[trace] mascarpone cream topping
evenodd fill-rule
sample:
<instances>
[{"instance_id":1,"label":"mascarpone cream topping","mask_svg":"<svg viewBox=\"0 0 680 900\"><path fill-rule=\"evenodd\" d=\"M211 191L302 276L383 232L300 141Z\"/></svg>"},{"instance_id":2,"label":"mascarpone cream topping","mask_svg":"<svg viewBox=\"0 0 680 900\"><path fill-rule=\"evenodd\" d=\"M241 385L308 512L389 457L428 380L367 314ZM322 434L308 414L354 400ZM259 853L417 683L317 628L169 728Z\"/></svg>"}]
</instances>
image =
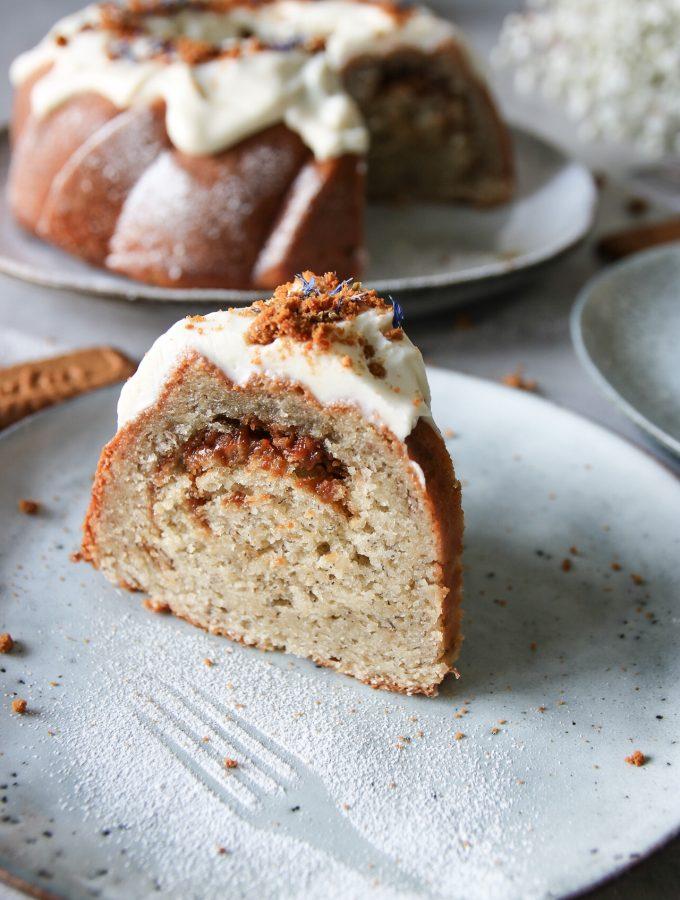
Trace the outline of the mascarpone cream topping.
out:
<instances>
[{"instance_id":1,"label":"mascarpone cream topping","mask_svg":"<svg viewBox=\"0 0 680 900\"><path fill-rule=\"evenodd\" d=\"M278 337L267 345L248 342L247 333L254 320L254 311L249 308L215 312L206 316L183 319L173 326L152 345L135 373L123 387L118 404L118 425L120 429L157 401L170 376L188 355L196 352L218 367L235 385L244 386L257 376L303 386L323 405L348 405L359 409L365 418L377 426L385 426L400 440L405 440L421 417L431 418L429 386L421 353L404 334L398 341L385 336L392 328L392 311L371 309L336 325L341 340L335 340L325 349L287 337ZM370 359L380 363L382 370L378 376L370 371L363 349L368 344L375 350ZM356 339L351 343L345 342L346 337Z\"/></svg>"},{"instance_id":2,"label":"mascarpone cream topping","mask_svg":"<svg viewBox=\"0 0 680 900\"><path fill-rule=\"evenodd\" d=\"M152 14L142 17L143 30L123 39L101 25L101 10L96 4L59 21L37 47L19 56L11 66L11 79L18 86L45 66L52 66L31 90L32 110L43 117L76 94L95 90L120 108L162 99L166 105L166 125L171 142L181 151L195 155L214 154L275 123L282 122L299 134L318 160L349 153L364 154L368 146L368 133L356 103L343 88L340 72L350 60L363 54L385 54L401 46L431 51L458 33L453 25L420 8L399 15L379 4L341 0L276 0L256 6L234 6L221 13L188 7L168 15ZM210 44L227 54L194 64L161 52L163 46L182 37ZM323 48L315 51L304 45L317 40L325 42ZM252 49L253 37L263 43L257 50Z\"/></svg>"}]
</instances>

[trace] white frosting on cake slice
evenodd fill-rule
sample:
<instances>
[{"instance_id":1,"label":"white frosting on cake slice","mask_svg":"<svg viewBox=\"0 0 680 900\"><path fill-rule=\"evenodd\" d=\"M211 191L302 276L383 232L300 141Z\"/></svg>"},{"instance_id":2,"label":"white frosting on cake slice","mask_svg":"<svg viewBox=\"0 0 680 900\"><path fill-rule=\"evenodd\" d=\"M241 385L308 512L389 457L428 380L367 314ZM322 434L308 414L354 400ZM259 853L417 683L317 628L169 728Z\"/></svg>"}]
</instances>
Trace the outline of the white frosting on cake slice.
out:
<instances>
[{"instance_id":1,"label":"white frosting on cake slice","mask_svg":"<svg viewBox=\"0 0 680 900\"><path fill-rule=\"evenodd\" d=\"M392 310L369 309L350 319L333 324L338 336L326 349L311 341L304 343L287 336L279 337L267 344L250 343L247 333L255 318L253 308L227 310L180 320L156 341L144 357L137 371L124 386L118 403L118 428L123 427L156 402L172 374L187 356L198 353L217 367L236 385L243 386L257 376L306 388L317 401L324 406L345 405L359 409L365 418L377 426L386 428L403 442L421 417L431 418L429 389L422 354L405 335L393 340L389 335L393 327ZM368 344L372 349L369 359L363 351Z\"/></svg>"}]
</instances>

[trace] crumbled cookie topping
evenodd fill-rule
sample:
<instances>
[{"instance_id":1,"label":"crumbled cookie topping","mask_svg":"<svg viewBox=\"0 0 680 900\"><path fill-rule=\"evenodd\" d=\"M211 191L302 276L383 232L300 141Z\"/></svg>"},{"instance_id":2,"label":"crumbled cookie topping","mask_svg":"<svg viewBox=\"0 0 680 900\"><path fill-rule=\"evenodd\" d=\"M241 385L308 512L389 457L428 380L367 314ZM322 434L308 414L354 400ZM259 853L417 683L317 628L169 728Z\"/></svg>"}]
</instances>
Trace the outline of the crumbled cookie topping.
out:
<instances>
[{"instance_id":1,"label":"crumbled cookie topping","mask_svg":"<svg viewBox=\"0 0 680 900\"><path fill-rule=\"evenodd\" d=\"M140 19L147 16L172 16L184 10L199 12L226 13L235 7L249 6L254 8L266 5L274 0L128 0L121 6L109 0L100 4L100 8L115 21L116 12L124 16ZM357 2L368 3L378 7L399 21L407 20L413 13L413 9L410 4L391 0L357 0Z\"/></svg>"},{"instance_id":2,"label":"crumbled cookie topping","mask_svg":"<svg viewBox=\"0 0 680 900\"><path fill-rule=\"evenodd\" d=\"M269 344L281 337L288 337L301 342L310 342L319 347L329 346L332 340L341 337L336 327L338 323L352 319L369 310L387 311L393 307L373 290L364 289L359 281L342 280L334 273L329 272L320 277L306 270L292 281L277 288L271 299L253 304L256 316L247 333L247 341L252 344ZM394 328L394 332L401 332L400 328Z\"/></svg>"},{"instance_id":3,"label":"crumbled cookie topping","mask_svg":"<svg viewBox=\"0 0 680 900\"><path fill-rule=\"evenodd\" d=\"M318 37L303 38L295 37L282 43L266 41L244 30L240 35L216 42L194 38L184 35L162 39L153 37L146 24L146 18L163 16L168 17L175 16L182 12L228 14L232 8L245 6L260 7L270 0L128 0L124 6L114 2L104 2L99 5L99 27L113 38L107 52L111 59L128 58L164 58L168 61L179 59L190 66L200 65L217 58L232 58L265 50L286 51L296 49L312 54L322 52L325 48L325 39ZM148 37L151 43L144 49L131 43L138 37ZM66 46L67 40L58 35L55 41L59 46ZM88 22L82 30L90 30L93 26Z\"/></svg>"}]
</instances>

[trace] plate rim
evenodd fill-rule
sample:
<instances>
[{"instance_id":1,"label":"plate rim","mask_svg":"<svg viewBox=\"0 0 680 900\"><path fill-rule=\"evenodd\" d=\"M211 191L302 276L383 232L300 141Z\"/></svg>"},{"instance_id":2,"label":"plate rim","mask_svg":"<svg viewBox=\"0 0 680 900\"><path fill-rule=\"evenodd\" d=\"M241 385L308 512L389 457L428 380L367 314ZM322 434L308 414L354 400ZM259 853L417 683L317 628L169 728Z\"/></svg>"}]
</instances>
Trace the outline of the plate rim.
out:
<instances>
[{"instance_id":1,"label":"plate rim","mask_svg":"<svg viewBox=\"0 0 680 900\"><path fill-rule=\"evenodd\" d=\"M501 396L511 392L519 402L539 408L543 407L553 414L557 414L598 436L626 448L637 455L642 463L657 471L663 478L669 478L676 491L680 486L680 479L673 469L647 449L637 444L629 438L614 431L578 412L563 406L548 398L524 392L518 392L493 380L440 366L427 366L428 376L462 379L484 389L489 389ZM604 874L591 881L555 895L566 900L582 897L597 889L614 881L646 860L672 841L680 837L680 816L677 823L670 829L657 836L635 859L626 858ZM62 402L35 412L0 431L0 446L17 433L35 426L47 419L53 419L70 408L90 402L98 395L109 393L114 397L120 385L107 385L68 399ZM58 900L62 895L36 892L43 890L38 885L17 875L4 865L0 863L0 884L7 884L29 896L36 896L49 900ZM112 430L115 426L115 418L112 422Z\"/></svg>"},{"instance_id":2,"label":"plate rim","mask_svg":"<svg viewBox=\"0 0 680 900\"><path fill-rule=\"evenodd\" d=\"M381 292L415 292L474 287L488 282L495 285L498 281L513 275L527 274L573 250L591 232L598 203L598 192L594 176L588 166L568 154L555 143L547 139L537 131L508 119L507 124L512 136L529 140L549 150L560 159L565 170L572 169L583 179L585 212L582 221L559 239L541 248L532 250L518 256L470 267L459 273L433 273L394 279L365 280L366 286ZM0 251L0 273L26 283L54 289L132 302L207 304L228 303L243 305L269 296L271 291L199 288L162 288L129 279L129 286L117 287L99 283L98 274L102 277L116 277L116 273L93 267L92 283L88 284L78 275L75 283L66 276L52 276L46 269L35 270L30 263L22 262ZM0 148L11 153L9 145L10 122L0 122ZM15 221L13 225L27 238L41 239L29 235ZM7 181L4 177L0 190L6 192ZM58 248L53 246L54 251L70 256ZM83 260L78 261L84 266L89 265ZM507 206L512 209L513 200Z\"/></svg>"},{"instance_id":3,"label":"plate rim","mask_svg":"<svg viewBox=\"0 0 680 900\"><path fill-rule=\"evenodd\" d=\"M596 295L597 290L604 284L629 270L635 270L640 266L652 262L658 257L664 257L668 255L680 255L680 241L633 254L630 258L614 263L589 279L579 291L570 313L570 331L573 345L580 363L603 394L609 398L626 416L664 448L680 457L680 440L674 437L648 418L620 393L604 374L589 351L583 333L583 316L586 308Z\"/></svg>"}]
</instances>

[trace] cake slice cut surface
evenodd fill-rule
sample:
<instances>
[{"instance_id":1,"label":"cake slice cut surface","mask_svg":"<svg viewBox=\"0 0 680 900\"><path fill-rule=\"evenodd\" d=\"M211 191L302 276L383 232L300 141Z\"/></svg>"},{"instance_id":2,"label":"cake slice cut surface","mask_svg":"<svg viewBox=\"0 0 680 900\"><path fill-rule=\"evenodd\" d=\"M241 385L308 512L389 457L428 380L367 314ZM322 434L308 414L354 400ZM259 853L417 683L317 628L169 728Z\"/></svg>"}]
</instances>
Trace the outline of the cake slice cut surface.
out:
<instances>
[{"instance_id":1,"label":"cake slice cut surface","mask_svg":"<svg viewBox=\"0 0 680 900\"><path fill-rule=\"evenodd\" d=\"M102 452L84 528L82 555L114 583L150 594L153 599L194 624L253 646L305 656L378 687L410 693L432 694L451 667L460 645L460 557L463 524L459 488L445 444L431 419L427 381L421 355L400 328L392 305L361 285L307 272L277 289L271 299L247 308L182 319L156 342L120 394L118 432Z\"/></svg>"}]
</instances>

